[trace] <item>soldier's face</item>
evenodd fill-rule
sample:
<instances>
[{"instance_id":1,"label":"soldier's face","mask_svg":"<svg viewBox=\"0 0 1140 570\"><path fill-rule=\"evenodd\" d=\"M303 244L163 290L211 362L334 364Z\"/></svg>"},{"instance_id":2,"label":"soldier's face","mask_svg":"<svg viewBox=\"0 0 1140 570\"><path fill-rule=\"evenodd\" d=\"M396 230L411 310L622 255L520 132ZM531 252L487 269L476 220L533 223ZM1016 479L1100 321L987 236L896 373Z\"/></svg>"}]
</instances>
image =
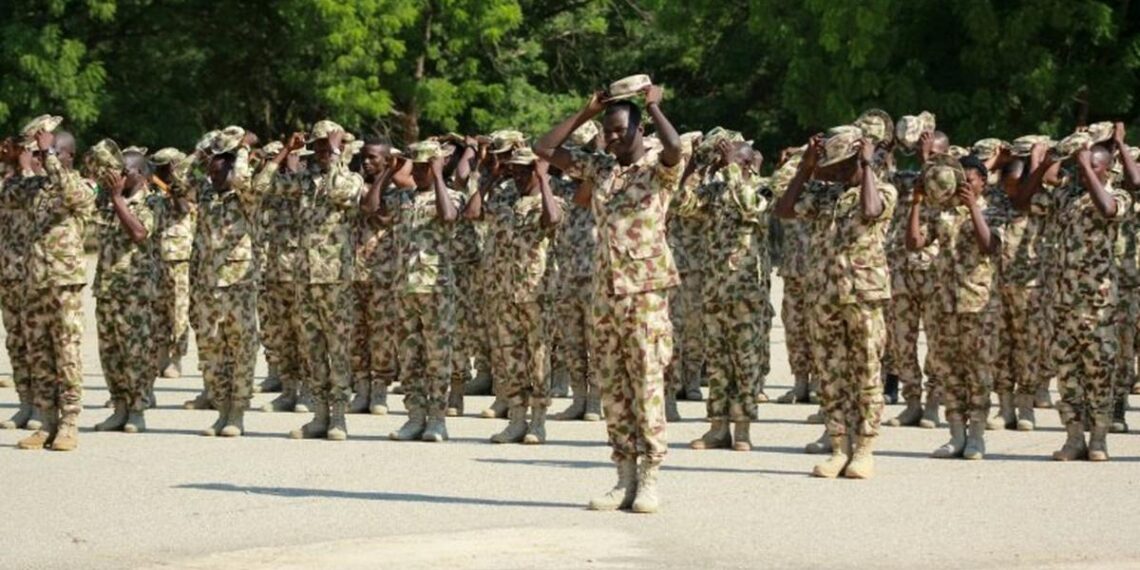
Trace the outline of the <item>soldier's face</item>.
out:
<instances>
[{"instance_id":1,"label":"soldier's face","mask_svg":"<svg viewBox=\"0 0 1140 570\"><path fill-rule=\"evenodd\" d=\"M326 170L332 164L333 156L333 148L329 143L328 139L319 139L313 143L313 148L314 152L313 156L322 170Z\"/></svg>"},{"instance_id":2,"label":"soldier's face","mask_svg":"<svg viewBox=\"0 0 1140 570\"><path fill-rule=\"evenodd\" d=\"M232 169L231 161L226 157L220 156L214 158L210 163L207 174L212 186L216 189L221 190L225 190L229 189Z\"/></svg>"},{"instance_id":3,"label":"soldier's face","mask_svg":"<svg viewBox=\"0 0 1140 570\"><path fill-rule=\"evenodd\" d=\"M362 163L365 174L371 177L379 175L383 168L389 152L389 148L384 145L366 145L362 151Z\"/></svg>"},{"instance_id":4,"label":"soldier's face","mask_svg":"<svg viewBox=\"0 0 1140 570\"><path fill-rule=\"evenodd\" d=\"M427 188L432 185L432 175L429 163L415 163L412 170L412 175L417 187L421 189Z\"/></svg>"},{"instance_id":5,"label":"soldier's face","mask_svg":"<svg viewBox=\"0 0 1140 570\"><path fill-rule=\"evenodd\" d=\"M607 113L603 118L603 128L605 147L606 152L619 157L628 155L633 150L640 127L633 129L629 128L630 115L625 109Z\"/></svg>"}]
</instances>

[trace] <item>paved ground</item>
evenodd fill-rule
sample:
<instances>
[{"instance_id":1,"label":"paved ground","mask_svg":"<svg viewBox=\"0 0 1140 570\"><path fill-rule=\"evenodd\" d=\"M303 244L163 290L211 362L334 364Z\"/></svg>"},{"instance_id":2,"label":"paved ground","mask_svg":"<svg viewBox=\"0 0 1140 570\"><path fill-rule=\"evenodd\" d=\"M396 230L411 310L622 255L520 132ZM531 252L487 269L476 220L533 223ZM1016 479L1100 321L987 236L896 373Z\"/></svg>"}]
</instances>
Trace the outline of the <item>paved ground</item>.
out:
<instances>
[{"instance_id":1,"label":"paved ground","mask_svg":"<svg viewBox=\"0 0 1140 570\"><path fill-rule=\"evenodd\" d=\"M84 346L88 376L81 446L77 453L21 452L12 447L24 432L0 432L0 511L7 521L0 533L0 568L444 568L608 568L781 567L1140 568L1140 544L1135 535L1140 502L1140 435L1110 436L1110 464L1057 464L1045 458L1064 439L1054 412L1042 412L1043 428L1035 433L991 433L985 462L937 461L926 454L945 440L945 431L887 427L878 456L878 478L868 481L821 481L806 476L817 459L800 452L821 430L803 423L809 406L764 405L753 435L759 449L751 453L687 450L686 442L704 431L702 404L682 403L684 422L670 427L671 451L662 478L663 514L588 513L583 507L588 498L608 488L614 479L601 423L552 423L547 446L494 446L484 441L505 422L467 417L449 422L453 441L442 445L388 442L385 435L405 420L398 402L391 417L351 417L349 442L291 441L284 434L307 419L302 415L250 413L247 436L237 440L207 439L195 434L213 421L213 413L182 411L178 406L201 386L197 376L159 384L160 409L148 415L150 431L142 435L96 434L87 429L106 415L100 406L107 397L96 354L92 303L88 303L89 326ZM779 394L789 385L781 328L773 333L774 370L768 393ZM12 411L16 393L0 388L0 414ZM473 398L467 408L478 412L489 398ZM3 357L0 372L11 370Z\"/></svg>"}]
</instances>

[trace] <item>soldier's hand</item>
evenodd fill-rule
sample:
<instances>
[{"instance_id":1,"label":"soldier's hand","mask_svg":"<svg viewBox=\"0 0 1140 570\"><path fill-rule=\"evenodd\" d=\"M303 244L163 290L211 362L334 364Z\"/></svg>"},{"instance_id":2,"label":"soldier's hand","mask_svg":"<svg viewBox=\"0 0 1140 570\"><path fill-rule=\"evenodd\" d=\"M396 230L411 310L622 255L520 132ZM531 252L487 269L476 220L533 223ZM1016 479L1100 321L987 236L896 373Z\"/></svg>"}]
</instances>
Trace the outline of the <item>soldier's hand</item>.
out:
<instances>
[{"instance_id":1,"label":"soldier's hand","mask_svg":"<svg viewBox=\"0 0 1140 570\"><path fill-rule=\"evenodd\" d=\"M257 145L259 138L254 132L247 130L243 136L242 144L247 148L251 148Z\"/></svg>"},{"instance_id":2,"label":"soldier's hand","mask_svg":"<svg viewBox=\"0 0 1140 570\"><path fill-rule=\"evenodd\" d=\"M664 93L663 88L657 85L649 85L645 90L645 103L646 107L653 105L659 105L663 99Z\"/></svg>"},{"instance_id":3,"label":"soldier's hand","mask_svg":"<svg viewBox=\"0 0 1140 570\"><path fill-rule=\"evenodd\" d=\"M304 133L296 132L291 135L291 136L286 145L286 149L282 152L289 152L301 149L305 147L305 139L306 137Z\"/></svg>"},{"instance_id":4,"label":"soldier's hand","mask_svg":"<svg viewBox=\"0 0 1140 570\"><path fill-rule=\"evenodd\" d=\"M970 207L975 203L976 199L973 192L969 186L965 184L960 184L957 188L955 195L958 200L963 206Z\"/></svg>"},{"instance_id":5,"label":"soldier's hand","mask_svg":"<svg viewBox=\"0 0 1140 570\"><path fill-rule=\"evenodd\" d=\"M914 182L912 202L916 205L921 205L925 200L925 193L924 184L920 176L920 178Z\"/></svg>"},{"instance_id":6,"label":"soldier's hand","mask_svg":"<svg viewBox=\"0 0 1140 570\"><path fill-rule=\"evenodd\" d=\"M46 151L51 147L54 140L54 134L45 130L41 130L34 135L34 139L39 150L42 151Z\"/></svg>"},{"instance_id":7,"label":"soldier's hand","mask_svg":"<svg viewBox=\"0 0 1140 570\"><path fill-rule=\"evenodd\" d=\"M17 157L17 161L21 171L25 172L34 170L34 157L30 150L24 145L18 145L17 149L19 153Z\"/></svg>"},{"instance_id":8,"label":"soldier's hand","mask_svg":"<svg viewBox=\"0 0 1140 570\"><path fill-rule=\"evenodd\" d=\"M1113 140L1118 148L1125 152L1127 147L1125 140L1126 136L1125 126L1123 122L1118 121L1114 123Z\"/></svg>"},{"instance_id":9,"label":"soldier's hand","mask_svg":"<svg viewBox=\"0 0 1140 570\"><path fill-rule=\"evenodd\" d=\"M328 142L331 148L335 150L339 150L342 149L342 145L344 138L345 133L341 130L337 129L328 134Z\"/></svg>"},{"instance_id":10,"label":"soldier's hand","mask_svg":"<svg viewBox=\"0 0 1140 570\"><path fill-rule=\"evenodd\" d=\"M925 163L933 156L933 144L934 140L932 131L925 131L920 136L919 145L921 161Z\"/></svg>"},{"instance_id":11,"label":"soldier's hand","mask_svg":"<svg viewBox=\"0 0 1140 570\"><path fill-rule=\"evenodd\" d=\"M814 169L824 154L824 148L825 134L819 133L810 138L801 160L800 168L810 171Z\"/></svg>"},{"instance_id":12,"label":"soldier's hand","mask_svg":"<svg viewBox=\"0 0 1140 570\"><path fill-rule=\"evenodd\" d=\"M433 173L437 174L442 176L443 169L445 161L445 157L437 155L430 160L430 167Z\"/></svg>"},{"instance_id":13,"label":"soldier's hand","mask_svg":"<svg viewBox=\"0 0 1140 570\"><path fill-rule=\"evenodd\" d=\"M726 140L722 140L717 143L716 148L718 155L718 162L720 166L726 166L732 162L732 159L734 150L731 144Z\"/></svg>"},{"instance_id":14,"label":"soldier's hand","mask_svg":"<svg viewBox=\"0 0 1140 570\"><path fill-rule=\"evenodd\" d=\"M590 116L594 116L602 112L606 107L606 95L604 91L596 91L591 96L583 110Z\"/></svg>"},{"instance_id":15,"label":"soldier's hand","mask_svg":"<svg viewBox=\"0 0 1140 570\"><path fill-rule=\"evenodd\" d=\"M1088 167L1091 163L1091 151L1088 146L1085 146L1076 151L1075 156L1077 163L1083 167Z\"/></svg>"},{"instance_id":16,"label":"soldier's hand","mask_svg":"<svg viewBox=\"0 0 1140 570\"><path fill-rule=\"evenodd\" d=\"M111 196L115 198L121 197L125 187L126 179L121 172L112 170L106 173L104 177L104 183Z\"/></svg>"},{"instance_id":17,"label":"soldier's hand","mask_svg":"<svg viewBox=\"0 0 1140 570\"><path fill-rule=\"evenodd\" d=\"M864 166L871 166L874 162L875 152L876 148L873 142L868 137L862 137L859 142L859 161Z\"/></svg>"},{"instance_id":18,"label":"soldier's hand","mask_svg":"<svg viewBox=\"0 0 1140 570\"><path fill-rule=\"evenodd\" d=\"M1046 144L1038 142L1032 145L1030 152L1030 157L1033 162L1038 163L1050 162L1049 148Z\"/></svg>"}]
</instances>

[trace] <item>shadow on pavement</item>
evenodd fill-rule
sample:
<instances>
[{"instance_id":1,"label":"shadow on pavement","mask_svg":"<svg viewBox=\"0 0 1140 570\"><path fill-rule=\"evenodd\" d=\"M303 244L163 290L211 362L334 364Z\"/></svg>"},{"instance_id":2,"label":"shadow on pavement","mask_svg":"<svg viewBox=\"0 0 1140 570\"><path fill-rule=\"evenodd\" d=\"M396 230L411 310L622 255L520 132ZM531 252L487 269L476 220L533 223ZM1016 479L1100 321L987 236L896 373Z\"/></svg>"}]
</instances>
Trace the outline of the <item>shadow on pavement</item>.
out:
<instances>
[{"instance_id":1,"label":"shadow on pavement","mask_svg":"<svg viewBox=\"0 0 1140 570\"><path fill-rule=\"evenodd\" d=\"M509 465L524 465L538 467L549 467L579 469L613 469L615 464L607 462L555 460L522 460L487 458L476 458L476 462ZM768 475L779 475L805 477L809 473L802 471L796 471L761 469L726 468L716 467L698 467L671 465L667 463L661 466L662 471L681 472L709 473L755 474Z\"/></svg>"},{"instance_id":2,"label":"shadow on pavement","mask_svg":"<svg viewBox=\"0 0 1140 570\"><path fill-rule=\"evenodd\" d=\"M242 486L224 483L179 484L173 488L227 492L248 493L290 498L324 498L377 501L472 505L510 507L561 508L584 510L583 505L571 503L507 500L404 493L394 493L375 491L346 491L276 487Z\"/></svg>"}]
</instances>

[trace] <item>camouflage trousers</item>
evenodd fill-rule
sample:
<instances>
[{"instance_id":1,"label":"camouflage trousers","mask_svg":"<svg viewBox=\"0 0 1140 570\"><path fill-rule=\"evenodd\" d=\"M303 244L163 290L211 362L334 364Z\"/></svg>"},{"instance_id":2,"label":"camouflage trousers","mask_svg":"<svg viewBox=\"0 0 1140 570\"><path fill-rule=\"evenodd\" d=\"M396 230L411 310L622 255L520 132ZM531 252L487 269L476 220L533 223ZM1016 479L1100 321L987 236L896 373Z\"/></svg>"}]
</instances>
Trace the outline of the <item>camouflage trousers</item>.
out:
<instances>
[{"instance_id":1,"label":"camouflage trousers","mask_svg":"<svg viewBox=\"0 0 1140 570\"><path fill-rule=\"evenodd\" d=\"M189 332L190 284L189 274L190 266L189 261L166 261L164 265L161 284L162 294L158 295L161 308L154 329L156 333L161 332L163 341L158 348L161 355L167 356L173 361L181 359L188 351Z\"/></svg>"},{"instance_id":2,"label":"camouflage trousers","mask_svg":"<svg viewBox=\"0 0 1140 570\"><path fill-rule=\"evenodd\" d=\"M550 380L546 373L547 357L543 308L538 302L518 303L507 300L492 301L497 317L491 324L492 374L496 379L503 378L503 391L500 395L512 406L545 407L550 405Z\"/></svg>"},{"instance_id":3,"label":"camouflage trousers","mask_svg":"<svg viewBox=\"0 0 1140 570\"><path fill-rule=\"evenodd\" d=\"M1018 287L1008 286L1002 288L1002 315L1001 330L995 333L997 338L1001 339L995 381L995 390L999 393L1011 393L1035 395L1041 382L1040 362L1047 358L1048 350L1042 329L1046 326L1042 314L1043 306L1042 289L1038 287Z\"/></svg>"},{"instance_id":4,"label":"camouflage trousers","mask_svg":"<svg viewBox=\"0 0 1140 570\"><path fill-rule=\"evenodd\" d=\"M215 407L220 409L227 404L232 404L244 409L248 408L251 396L258 341L257 318L257 290L253 284L242 284L203 292L199 300L202 328L196 331L200 350L200 357L204 355L207 359L203 366L206 389Z\"/></svg>"},{"instance_id":5,"label":"camouflage trousers","mask_svg":"<svg viewBox=\"0 0 1140 570\"><path fill-rule=\"evenodd\" d=\"M441 293L429 294L404 294L400 296L400 321L402 328L400 347L400 373L405 392L404 403L407 410L424 410L431 416L442 416L445 411L453 358L453 342L455 326L454 290Z\"/></svg>"},{"instance_id":6,"label":"camouflage trousers","mask_svg":"<svg viewBox=\"0 0 1140 570\"><path fill-rule=\"evenodd\" d=\"M473 362L477 370L489 369L492 350L485 331L483 311L478 307L467 293L478 290L477 284L481 279L479 264L455 265L456 289L458 293L454 303L455 311L455 331L452 356L452 380L458 383L466 383L471 377L470 371Z\"/></svg>"},{"instance_id":7,"label":"camouflage trousers","mask_svg":"<svg viewBox=\"0 0 1140 570\"><path fill-rule=\"evenodd\" d=\"M152 331L152 324L158 317L153 311L154 301L151 295L122 294L96 298L96 320L100 360L107 385L112 397L125 403L130 410L143 411L149 406L148 391L156 373L156 345L161 341Z\"/></svg>"},{"instance_id":8,"label":"camouflage trousers","mask_svg":"<svg viewBox=\"0 0 1140 570\"><path fill-rule=\"evenodd\" d=\"M847 435L850 428L858 435L873 437L878 435L884 405L881 366L887 336L884 315L885 301L873 301L844 305L818 304L813 309L810 344L820 380L820 398L828 433L834 436Z\"/></svg>"},{"instance_id":9,"label":"camouflage trousers","mask_svg":"<svg viewBox=\"0 0 1140 570\"><path fill-rule=\"evenodd\" d=\"M32 403L32 379L29 366L26 332L24 318L29 300L25 292L24 282L17 280L7 280L0 283L0 312L6 334L5 341L15 387L21 403Z\"/></svg>"},{"instance_id":10,"label":"camouflage trousers","mask_svg":"<svg viewBox=\"0 0 1140 570\"><path fill-rule=\"evenodd\" d=\"M946 348L944 353L949 364L949 373L942 378L942 392L947 422L985 421L990 407L990 394L993 389L999 339L997 332L1000 314L996 312L974 313L944 313L940 315L941 342Z\"/></svg>"},{"instance_id":11,"label":"camouflage trousers","mask_svg":"<svg viewBox=\"0 0 1140 570\"><path fill-rule=\"evenodd\" d=\"M761 349L767 344L768 331L763 313L768 311L767 302L765 298L741 296L737 298L713 299L704 301L703 310L707 343L709 395L706 405L709 420L751 421L757 417L756 393L763 373Z\"/></svg>"},{"instance_id":12,"label":"camouflage trousers","mask_svg":"<svg viewBox=\"0 0 1140 570\"><path fill-rule=\"evenodd\" d=\"M756 391L760 392L764 390L769 375L771 371L771 354L770 333L776 311L770 302L770 283L765 285L763 295L763 312L758 316L760 335L756 348L759 365L759 374L756 384Z\"/></svg>"},{"instance_id":13,"label":"camouflage trousers","mask_svg":"<svg viewBox=\"0 0 1140 570\"><path fill-rule=\"evenodd\" d=\"M294 386L308 376L307 365L302 358L302 330L296 325L295 317L299 312L297 286L292 282L271 281L263 283L258 299L258 315L261 337L267 363L276 370L279 378L284 386Z\"/></svg>"},{"instance_id":14,"label":"camouflage trousers","mask_svg":"<svg viewBox=\"0 0 1140 570\"><path fill-rule=\"evenodd\" d=\"M612 459L617 462L640 456L651 462L659 463L667 453L666 435L664 370L673 357L673 333L669 313L668 291L653 291L629 295L612 295L603 290L595 290L593 312L594 331L591 345L597 372L601 382L601 392L609 443L612 449Z\"/></svg>"},{"instance_id":15,"label":"camouflage trousers","mask_svg":"<svg viewBox=\"0 0 1140 570\"><path fill-rule=\"evenodd\" d=\"M32 380L32 393L34 404L41 409L54 408L78 410L81 406L83 388L82 379L81 341L83 332L82 284L31 290L26 290L28 295L24 322L29 374Z\"/></svg>"},{"instance_id":16,"label":"camouflage trousers","mask_svg":"<svg viewBox=\"0 0 1140 570\"><path fill-rule=\"evenodd\" d=\"M350 396L350 383L352 376L350 350L354 320L354 299L350 284L344 283L322 284L309 284L295 283L298 310L294 314L294 325L300 332L300 341L302 357L308 368L307 380L313 399L318 402L339 403L347 402Z\"/></svg>"},{"instance_id":17,"label":"camouflage trousers","mask_svg":"<svg viewBox=\"0 0 1140 570\"><path fill-rule=\"evenodd\" d=\"M1114 375L1120 352L1119 339L1116 328L1115 307L1066 307L1056 306L1051 354L1052 359L1056 362L1060 400L1056 405L1062 422L1067 425L1071 423L1081 421L1086 410L1090 413L1093 425L1108 425L1111 415Z\"/></svg>"},{"instance_id":18,"label":"camouflage trousers","mask_svg":"<svg viewBox=\"0 0 1140 570\"><path fill-rule=\"evenodd\" d=\"M920 330L925 329L927 343L926 370L931 376L926 383L928 392L934 390L938 377L933 369L939 366L930 362L940 358L934 354L941 343L935 343L931 338L937 336L936 325L939 315L932 294L933 284L927 281L934 276L925 271L904 271L902 277L906 283L905 291L896 294L892 297L887 308L888 352L890 365L886 369L899 377L902 397L907 401L920 401L922 396L924 369L919 363L918 344Z\"/></svg>"},{"instance_id":19,"label":"camouflage trousers","mask_svg":"<svg viewBox=\"0 0 1140 570\"><path fill-rule=\"evenodd\" d=\"M1117 323L1117 330L1120 338L1119 359L1115 376L1114 389L1114 397L1119 398L1130 393L1137 380L1137 358L1140 353L1140 309L1140 288L1120 288L1119 293L1119 299L1116 307Z\"/></svg>"},{"instance_id":20,"label":"camouflage trousers","mask_svg":"<svg viewBox=\"0 0 1140 570\"><path fill-rule=\"evenodd\" d=\"M354 383L366 383L381 382L389 386L396 381L399 366L398 342L401 332L398 303L392 285L373 282L355 282L354 286L355 302L355 313L352 354L352 370Z\"/></svg>"},{"instance_id":21,"label":"camouflage trousers","mask_svg":"<svg viewBox=\"0 0 1140 570\"><path fill-rule=\"evenodd\" d=\"M565 369L569 375L571 385L575 395L590 393L600 394L599 378L591 370L590 339L592 332L592 284L589 277L573 280L565 284L569 290L566 296L558 301L549 313L550 319L548 330L552 337L551 366L554 371Z\"/></svg>"},{"instance_id":22,"label":"camouflage trousers","mask_svg":"<svg viewBox=\"0 0 1140 570\"><path fill-rule=\"evenodd\" d=\"M785 346L787 351L790 369L794 376L807 376L813 373L813 362L809 340L809 308L806 302L806 287L802 278L796 277L785 277L781 313L781 317L785 334Z\"/></svg>"},{"instance_id":23,"label":"camouflage trousers","mask_svg":"<svg viewBox=\"0 0 1140 570\"><path fill-rule=\"evenodd\" d=\"M674 345L673 355L667 368L665 377L666 387L672 395L678 393L690 378L699 378L706 362L705 329L705 320L703 312L703 273L699 271L690 271L682 275L681 285L670 290L669 297L669 312L673 329Z\"/></svg>"}]
</instances>

